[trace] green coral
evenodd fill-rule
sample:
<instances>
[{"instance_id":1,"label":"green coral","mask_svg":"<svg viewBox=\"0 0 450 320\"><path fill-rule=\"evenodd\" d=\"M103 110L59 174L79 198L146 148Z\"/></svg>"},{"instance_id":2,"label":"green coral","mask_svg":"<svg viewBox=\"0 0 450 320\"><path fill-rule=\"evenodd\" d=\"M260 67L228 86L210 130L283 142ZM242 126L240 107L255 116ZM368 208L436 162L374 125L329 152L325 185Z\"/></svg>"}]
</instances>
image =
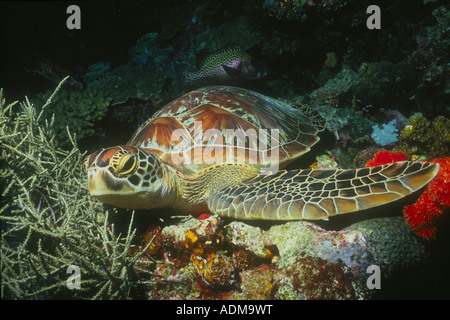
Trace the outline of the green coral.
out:
<instances>
[{"instance_id":1,"label":"green coral","mask_svg":"<svg viewBox=\"0 0 450 320\"><path fill-rule=\"evenodd\" d=\"M66 132L66 127L80 139L103 135L100 128L95 125L106 116L110 106L127 103L130 98L144 100L152 102L158 102L164 85L168 76L172 74L167 56L171 52L157 48L155 43L146 41L144 36L131 51L131 62L112 68L109 62L99 62L89 66L88 71L83 75L83 79L86 83L86 89L82 91L74 91L69 87L62 87L54 98L52 104L47 107L43 116L49 118L54 114L55 120L53 127L56 145L61 146L70 146ZM130 106L125 105L120 107L122 121L133 119L134 115L129 112ZM43 105L51 93L51 90L36 95L35 105ZM135 60L142 56L152 62L136 64ZM147 50L149 56L144 56Z\"/></svg>"},{"instance_id":2,"label":"green coral","mask_svg":"<svg viewBox=\"0 0 450 320\"><path fill-rule=\"evenodd\" d=\"M417 80L417 75L413 68L410 64L403 62L397 63L395 64L388 61L381 61L368 64L364 63L358 71L360 78L356 81L352 87L353 91L357 97L368 103L369 103L381 106L387 101L394 96L401 94L409 88L414 87Z\"/></svg>"},{"instance_id":3,"label":"green coral","mask_svg":"<svg viewBox=\"0 0 450 320\"><path fill-rule=\"evenodd\" d=\"M140 284L135 277L133 267L137 259L141 257L146 247L133 256L129 255L135 233L132 227L133 219L121 235L116 232L113 221L114 211L104 210L101 203L89 196L82 167L82 161L85 155L81 153L68 130L67 135L72 147L69 151L56 147L53 132L54 121L43 118L45 113L56 94L52 95L41 109L36 109L27 98L24 103L12 103L7 105L0 89L0 139L2 202L0 209L0 218L2 233L0 249L1 271L1 299L79 298L112 299L123 299L132 297ZM78 266L81 275L80 289L68 290L67 283L69 276L66 269L73 265ZM153 281L149 276L148 284Z\"/></svg>"},{"instance_id":4,"label":"green coral","mask_svg":"<svg viewBox=\"0 0 450 320\"><path fill-rule=\"evenodd\" d=\"M429 120L421 116L414 116L408 120L404 129L400 132L398 145L393 149L398 152L404 152L410 159L413 155L420 156L424 156L430 160L437 158L449 157L450 153L450 119L443 116L438 116L432 121Z\"/></svg>"},{"instance_id":5,"label":"green coral","mask_svg":"<svg viewBox=\"0 0 450 320\"><path fill-rule=\"evenodd\" d=\"M146 66L129 64L120 65L109 71L96 75L92 75L88 83L88 88L92 88L96 92L105 92L111 99L111 105L126 103L129 98L133 98L145 100L158 100L167 77L171 73L169 64L162 65L158 64L158 70L152 70L152 63Z\"/></svg>"},{"instance_id":6,"label":"green coral","mask_svg":"<svg viewBox=\"0 0 450 320\"><path fill-rule=\"evenodd\" d=\"M93 64L88 67L88 71L84 76L83 74L83 79L88 83L89 83L105 74L105 73L110 71L111 67L109 62L105 62L101 61L100 62Z\"/></svg>"},{"instance_id":7,"label":"green coral","mask_svg":"<svg viewBox=\"0 0 450 320\"><path fill-rule=\"evenodd\" d=\"M264 1L263 8L278 19L299 20L303 21L307 18L307 14L316 11L334 11L344 7L348 5L348 0L337 0L333 1L323 0L268 0Z\"/></svg>"},{"instance_id":8,"label":"green coral","mask_svg":"<svg viewBox=\"0 0 450 320\"><path fill-rule=\"evenodd\" d=\"M392 217L389 219L379 218L364 220L350 226L346 229L360 232L368 235L368 240L380 257L384 263L390 267L391 271L395 269L400 270L412 270L414 268L420 269L424 264L429 255L424 246L410 230L403 216L398 217Z\"/></svg>"},{"instance_id":9,"label":"green coral","mask_svg":"<svg viewBox=\"0 0 450 320\"><path fill-rule=\"evenodd\" d=\"M52 126L54 133L54 139L57 146L66 146L70 144L67 134L67 128L80 139L92 136L97 133L96 122L100 120L105 116L112 99L105 91L96 89L89 87L83 92L72 91L68 88L63 87L54 98L51 104L43 110L43 118L49 118L54 114L54 122ZM36 104L42 104L50 95L52 91L48 91L42 94L38 94Z\"/></svg>"}]
</instances>

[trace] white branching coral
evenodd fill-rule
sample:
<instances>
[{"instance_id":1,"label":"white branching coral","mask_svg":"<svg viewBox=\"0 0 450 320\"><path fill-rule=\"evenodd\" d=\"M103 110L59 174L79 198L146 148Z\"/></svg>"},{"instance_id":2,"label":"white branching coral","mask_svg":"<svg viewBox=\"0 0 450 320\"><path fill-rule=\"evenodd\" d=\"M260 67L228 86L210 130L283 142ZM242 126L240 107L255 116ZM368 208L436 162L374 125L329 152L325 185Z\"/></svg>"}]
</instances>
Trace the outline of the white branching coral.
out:
<instances>
[{"instance_id":1,"label":"white branching coral","mask_svg":"<svg viewBox=\"0 0 450 320\"><path fill-rule=\"evenodd\" d=\"M135 288L141 285L133 270L133 266L146 250L134 250L135 254L130 254L135 236L132 213L129 228L122 233L116 231L111 218L113 211L104 209L103 205L88 195L82 164L85 155L77 148L75 138L67 131L72 147L70 151L55 147L52 129L54 119L42 119L43 112L64 81L64 79L39 112L27 99L22 103L7 104L0 90L0 176L1 194L0 217L2 236L0 249L1 271L1 298L8 299L77 298L112 299L124 299L131 298ZM72 265L77 266L81 274L79 289L68 290L67 281L70 276L67 272L67 268Z\"/></svg>"}]
</instances>

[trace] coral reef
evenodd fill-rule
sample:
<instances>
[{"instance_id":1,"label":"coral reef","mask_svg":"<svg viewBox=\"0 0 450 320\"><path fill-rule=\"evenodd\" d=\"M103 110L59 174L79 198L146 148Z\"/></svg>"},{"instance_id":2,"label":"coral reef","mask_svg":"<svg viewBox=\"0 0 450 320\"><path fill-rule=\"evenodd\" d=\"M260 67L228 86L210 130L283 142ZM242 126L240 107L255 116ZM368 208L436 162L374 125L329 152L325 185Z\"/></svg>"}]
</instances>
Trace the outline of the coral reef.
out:
<instances>
[{"instance_id":1,"label":"coral reef","mask_svg":"<svg viewBox=\"0 0 450 320\"><path fill-rule=\"evenodd\" d=\"M258 300L267 300L273 298L273 294L274 278L275 270L273 266L267 264L263 264L253 268L243 271L239 274L240 276L240 286L241 292L236 296L241 299Z\"/></svg>"},{"instance_id":2,"label":"coral reef","mask_svg":"<svg viewBox=\"0 0 450 320\"><path fill-rule=\"evenodd\" d=\"M422 27L415 36L416 50L412 52L410 56L411 64L418 70L419 76L418 89L415 96L415 101L430 113L441 112L443 113L448 112L448 105L444 101L448 100L449 90L449 80L447 75L450 71L448 63L448 53L450 49L448 39L450 32L450 12L448 6L443 5L432 10L430 19L435 23ZM432 99L432 95L447 97L443 99Z\"/></svg>"},{"instance_id":3,"label":"coral reef","mask_svg":"<svg viewBox=\"0 0 450 320\"><path fill-rule=\"evenodd\" d=\"M231 244L246 251L250 251L257 256L263 258L272 258L272 254L267 246L265 246L264 234L262 230L257 227L253 227L241 222L232 222L225 226L226 234L226 240Z\"/></svg>"},{"instance_id":4,"label":"coral reef","mask_svg":"<svg viewBox=\"0 0 450 320\"><path fill-rule=\"evenodd\" d=\"M340 71L330 79L326 80L326 82L320 87L301 98L302 103L307 103L312 106L321 106L325 105L329 106L333 106L338 103L339 97L345 94L352 86L358 79L358 73L354 71L350 68L348 66L344 66L342 70Z\"/></svg>"},{"instance_id":5,"label":"coral reef","mask_svg":"<svg viewBox=\"0 0 450 320\"><path fill-rule=\"evenodd\" d=\"M178 251L190 254L193 253L200 255L204 253L211 253L217 250L217 245L223 242L223 237L221 232L218 232L224 223L221 218L217 216L211 216L206 219L188 219L181 223L165 227L162 231L162 241L164 245Z\"/></svg>"},{"instance_id":6,"label":"coral reef","mask_svg":"<svg viewBox=\"0 0 450 320\"><path fill-rule=\"evenodd\" d=\"M373 126L373 131L371 135L371 137L377 145L384 146L391 145L398 141L397 134L398 131L396 127L396 119L392 119L389 123L381 125L383 126L381 127L377 126Z\"/></svg>"},{"instance_id":7,"label":"coral reef","mask_svg":"<svg viewBox=\"0 0 450 320\"><path fill-rule=\"evenodd\" d=\"M213 30L206 30L196 35L196 36L192 44L195 52L199 52L204 49L208 52L213 52L221 49L225 46L234 45L240 46L241 50L246 51L264 40L263 34L257 29L252 26L246 16L239 16L227 21Z\"/></svg>"},{"instance_id":8,"label":"coral reef","mask_svg":"<svg viewBox=\"0 0 450 320\"><path fill-rule=\"evenodd\" d=\"M356 299L362 297L362 291L359 284L355 280L349 268L340 261L333 263L321 258L310 256L300 256L283 271L290 281L286 281L282 276L277 278L274 286L278 287L275 296L282 297L286 294L286 284L291 287L291 298L305 300L332 300ZM276 282L280 280L280 285Z\"/></svg>"},{"instance_id":9,"label":"coral reef","mask_svg":"<svg viewBox=\"0 0 450 320\"><path fill-rule=\"evenodd\" d=\"M339 0L296 0L234 1L192 0L125 4L119 1L110 6L101 6L101 20L92 1L83 4L83 29L91 32L51 32L37 27L22 35L12 32L4 39L4 47L19 50L4 50L7 56L0 82L21 99L25 92L30 94L24 103L7 104L0 93L0 171L2 194L0 217L2 231L1 256L1 298L6 299L78 298L87 299L347 299L372 298L376 293L366 290L367 266L373 263L381 267L384 285L396 285L405 274L417 280L427 265L431 246L449 247L438 242L448 211L449 127L449 54L450 18L449 7L444 1L386 2L382 5L382 29L367 30L366 2ZM166 219L137 227L135 216L129 212L104 206L88 196L81 166L83 151L120 143L161 105L177 96L172 63L180 63L192 70L199 68L201 57L235 44L256 58L267 61L267 77L240 84L246 88L299 105L312 106L326 118L328 132L321 133L321 143L329 144L316 154L309 153L305 167L364 167L408 159L434 161L441 165L439 173L416 203L405 207L402 216L370 219L363 212L342 218L336 227L334 221L269 223L231 221L206 214L196 217ZM69 290L66 285L69 265L79 266L81 271L81 290ZM2 22L15 21L28 9L15 10L12 3L1 3ZM47 56L31 74L23 76L23 61L31 59L36 51ZM53 21L54 12L42 4L29 15ZM54 93L53 84L69 74L70 78ZM430 282L422 296L435 292L436 283ZM376 211L400 216L401 208ZM439 283L448 298L448 280ZM362 220L348 226L355 216ZM432 265L426 273L437 273ZM108 32L103 32L102 25L108 25ZM384 129L377 126L388 123Z\"/></svg>"},{"instance_id":10,"label":"coral reef","mask_svg":"<svg viewBox=\"0 0 450 320\"><path fill-rule=\"evenodd\" d=\"M361 150L367 148L372 142L370 136L372 128L375 124L373 121L355 113L351 108L332 108L328 106L319 106L315 108L326 120L326 127L334 136L337 141L333 144L333 139L327 137L327 141L330 145L326 146L330 149L329 157L338 164L339 168L352 168L356 154Z\"/></svg>"},{"instance_id":11,"label":"coral reef","mask_svg":"<svg viewBox=\"0 0 450 320\"><path fill-rule=\"evenodd\" d=\"M2 231L1 250L1 299L85 298L104 299L126 299L135 295L139 286L132 271L135 262L147 248L139 251L133 256L128 255L135 233L132 218L128 228L119 236L112 219L115 210L103 210L102 205L88 195L82 168L83 155L68 131L72 148L68 151L58 148L54 142L53 120L42 117L56 95L55 91L41 109L35 109L28 99L22 103L6 103L0 90L0 141L2 193L2 206L0 210L0 218ZM80 289L68 290L67 283L70 274L66 273L70 266L78 266L80 273ZM150 284L152 280L147 277L146 282Z\"/></svg>"},{"instance_id":12,"label":"coral reef","mask_svg":"<svg viewBox=\"0 0 450 320\"><path fill-rule=\"evenodd\" d=\"M269 14L277 19L284 20L298 20L302 21L306 19L308 15L317 11L335 11L346 6L348 3L348 1L343 1L337 0L333 1L325 0L278 0L274 0L270 1L265 1L263 7Z\"/></svg>"},{"instance_id":13,"label":"coral reef","mask_svg":"<svg viewBox=\"0 0 450 320\"><path fill-rule=\"evenodd\" d=\"M405 272L403 277L407 278L412 275L420 274L421 268L429 261L430 255L429 248L422 244L410 230L408 225L403 217L397 216L398 217L368 219L351 225L345 229L363 233L366 236L371 248L376 254L382 262L378 265L383 269L387 279L399 272Z\"/></svg>"},{"instance_id":14,"label":"coral reef","mask_svg":"<svg viewBox=\"0 0 450 320\"><path fill-rule=\"evenodd\" d=\"M403 211L406 220L411 229L420 237L427 240L435 239L437 226L439 223L439 217L445 212L449 211L450 203L450 158L435 159L431 162L439 164L439 171L437 175L429 184L427 188L420 197L414 204L406 206Z\"/></svg>"},{"instance_id":15,"label":"coral reef","mask_svg":"<svg viewBox=\"0 0 450 320\"><path fill-rule=\"evenodd\" d=\"M402 62L395 64L388 61L380 61L361 65L359 72L359 77L352 87L352 90L357 97L368 103L381 106L388 100L397 95L401 95L408 88L412 86L416 77L413 67L407 63Z\"/></svg>"},{"instance_id":16,"label":"coral reef","mask_svg":"<svg viewBox=\"0 0 450 320\"><path fill-rule=\"evenodd\" d=\"M323 106L314 108L325 118L327 122L326 125L328 130L335 136L337 140L344 140L344 136L351 137L352 140L357 140L370 135L372 131L372 128L375 123L371 120L355 114L353 110L345 108L331 108L327 106ZM347 145L350 141L346 141Z\"/></svg>"},{"instance_id":17,"label":"coral reef","mask_svg":"<svg viewBox=\"0 0 450 320\"><path fill-rule=\"evenodd\" d=\"M338 165L334 156L330 153L329 153L325 155L321 155L317 157L316 158L316 162L315 162L309 166L313 169L324 168L338 168Z\"/></svg>"},{"instance_id":18,"label":"coral reef","mask_svg":"<svg viewBox=\"0 0 450 320\"><path fill-rule=\"evenodd\" d=\"M450 119L443 116L438 116L432 121L431 121L424 117L416 115L410 118L406 124L405 128L399 133L399 142L394 149L395 151L404 152L410 159L413 155L424 156L430 160L437 158L446 157L450 155Z\"/></svg>"},{"instance_id":19,"label":"coral reef","mask_svg":"<svg viewBox=\"0 0 450 320\"><path fill-rule=\"evenodd\" d=\"M43 117L50 118L53 114L55 118L53 127L56 145L65 147L70 145L66 132L66 126L75 134L79 140L97 136L105 135L101 128L96 127L97 123L105 118L112 107L120 105L120 110L113 113L112 117L116 117L119 121L124 123L137 122L137 115L147 112L146 108L160 101L163 87L166 81L171 75L170 63L168 57L172 50L160 48L156 34L150 33L138 39L136 45L130 49L128 62L111 68L111 63L101 61L88 66L82 77L85 83L85 90L75 90L69 86L63 86L50 105L45 108ZM50 89L45 92L37 94L33 100L36 106L43 105L52 92ZM144 110L136 110L129 99L138 99L146 102Z\"/></svg>"},{"instance_id":20,"label":"coral reef","mask_svg":"<svg viewBox=\"0 0 450 320\"><path fill-rule=\"evenodd\" d=\"M372 147L366 148L358 152L355 157L353 163L353 167L356 168L360 168L365 167L368 162L374 158L377 153L384 150L383 148L375 146L376 147Z\"/></svg>"},{"instance_id":21,"label":"coral reef","mask_svg":"<svg viewBox=\"0 0 450 320\"><path fill-rule=\"evenodd\" d=\"M67 128L80 139L92 136L98 132L94 125L105 116L112 99L106 92L89 87L83 92L73 91L69 88L64 87L60 91L54 98L49 106L43 109L43 118L49 118L54 116L53 126L55 143L58 146L67 146L71 144L67 135ZM38 95L36 105L42 105L51 94L51 90Z\"/></svg>"},{"instance_id":22,"label":"coral reef","mask_svg":"<svg viewBox=\"0 0 450 320\"><path fill-rule=\"evenodd\" d=\"M406 224L397 218L381 218L358 223L340 231L328 231L308 222L300 221L271 226L268 230L236 221L225 223L220 217L204 214L196 218L188 217L179 223L167 225L163 228L152 224L143 235L141 245L134 245L133 218L124 233L117 235L116 226L110 222L115 210L106 210L97 202L87 195L81 168L82 155L75 146L70 152L57 148L52 141L51 123L42 118L46 105L38 114L29 102L21 104L21 110L13 114L15 104L7 105L1 98L1 137L0 142L3 162L1 174L6 183L3 195L7 201L1 210L2 231L2 298L47 298L56 297L113 298L148 297L154 299L239 299L349 299L370 298L373 293L365 288L366 270L369 265L377 264L389 279L389 273L396 269L408 274L415 271L411 264L420 266L427 252L408 232ZM82 272L80 291L70 291L66 286L66 268L71 265L79 266Z\"/></svg>"},{"instance_id":23,"label":"coral reef","mask_svg":"<svg viewBox=\"0 0 450 320\"><path fill-rule=\"evenodd\" d=\"M408 160L405 154L400 152L395 153L387 150L383 150L385 151L380 151L375 154L374 157L365 164L366 167L372 167L396 162L400 161L404 161Z\"/></svg>"},{"instance_id":24,"label":"coral reef","mask_svg":"<svg viewBox=\"0 0 450 320\"><path fill-rule=\"evenodd\" d=\"M226 256L222 251L218 251L215 253L211 253L205 258L193 254L190 259L195 271L195 275L198 280L200 287L208 289L216 289L222 287L228 287L235 283L234 274L234 266L230 257Z\"/></svg>"},{"instance_id":25,"label":"coral reef","mask_svg":"<svg viewBox=\"0 0 450 320\"><path fill-rule=\"evenodd\" d=\"M206 299L368 299L374 294L366 288L367 268L371 265L378 265L382 271L384 281L394 281L398 274L413 276L420 273L420 268L427 260L428 254L426 249L410 231L403 217L381 218L366 220L353 224L340 231L327 231L312 223L301 221L272 226L266 230L237 221L217 224L213 229L205 226L219 218L210 216L207 223L192 217L180 223L163 228L162 233L166 238L157 255L160 261L156 267L157 272L164 280L158 282L158 286L149 293L153 299L165 299L169 298L188 299L199 297ZM209 239L222 239L213 246ZM181 281L184 286L173 286L177 281Z\"/></svg>"}]
</instances>

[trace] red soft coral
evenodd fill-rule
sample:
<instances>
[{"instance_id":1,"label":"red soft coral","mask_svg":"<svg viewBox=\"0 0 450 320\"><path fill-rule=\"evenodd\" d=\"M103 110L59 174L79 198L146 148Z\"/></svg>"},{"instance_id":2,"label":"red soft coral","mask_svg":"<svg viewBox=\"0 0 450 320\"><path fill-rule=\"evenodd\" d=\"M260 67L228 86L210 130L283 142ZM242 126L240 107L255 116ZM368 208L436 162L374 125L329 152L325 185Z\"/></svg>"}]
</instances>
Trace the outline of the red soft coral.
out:
<instances>
[{"instance_id":1,"label":"red soft coral","mask_svg":"<svg viewBox=\"0 0 450 320\"><path fill-rule=\"evenodd\" d=\"M431 162L439 164L439 171L435 178L430 182L427 189L413 205L406 206L403 211L406 220L411 229L419 236L425 239L429 240L435 237L436 227L435 228L436 218L439 216L450 207L450 198L449 194L450 184L450 157L446 157L448 158L436 159Z\"/></svg>"},{"instance_id":2,"label":"red soft coral","mask_svg":"<svg viewBox=\"0 0 450 320\"><path fill-rule=\"evenodd\" d=\"M401 161L407 161L407 158L405 154L400 152L395 153L390 151L384 150L386 151L381 151L376 153L373 159L367 162L366 167L372 167L396 162Z\"/></svg>"},{"instance_id":3,"label":"red soft coral","mask_svg":"<svg viewBox=\"0 0 450 320\"><path fill-rule=\"evenodd\" d=\"M429 185L429 189L432 190L431 196L435 202L441 206L446 207L450 207L450 197L449 193L450 183L450 157L440 159L436 159L432 162L440 164L440 169L436 177L431 181Z\"/></svg>"}]
</instances>

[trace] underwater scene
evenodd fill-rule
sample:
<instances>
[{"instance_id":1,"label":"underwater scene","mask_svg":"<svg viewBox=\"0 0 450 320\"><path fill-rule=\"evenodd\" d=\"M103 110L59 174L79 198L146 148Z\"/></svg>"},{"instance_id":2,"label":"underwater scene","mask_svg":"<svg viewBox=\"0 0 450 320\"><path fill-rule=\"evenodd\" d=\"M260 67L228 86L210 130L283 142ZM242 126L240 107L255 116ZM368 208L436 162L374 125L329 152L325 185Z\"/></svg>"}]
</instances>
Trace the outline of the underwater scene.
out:
<instances>
[{"instance_id":1,"label":"underwater scene","mask_svg":"<svg viewBox=\"0 0 450 320\"><path fill-rule=\"evenodd\" d=\"M330 0L164 0L104 1L0 2L0 38L3 56L0 71L0 146L1 300L185 300L247 301L237 309L213 310L179 303L167 312L175 314L277 314L276 300L341 300L450 299L450 83L450 4L437 0L382 1Z\"/></svg>"}]
</instances>

